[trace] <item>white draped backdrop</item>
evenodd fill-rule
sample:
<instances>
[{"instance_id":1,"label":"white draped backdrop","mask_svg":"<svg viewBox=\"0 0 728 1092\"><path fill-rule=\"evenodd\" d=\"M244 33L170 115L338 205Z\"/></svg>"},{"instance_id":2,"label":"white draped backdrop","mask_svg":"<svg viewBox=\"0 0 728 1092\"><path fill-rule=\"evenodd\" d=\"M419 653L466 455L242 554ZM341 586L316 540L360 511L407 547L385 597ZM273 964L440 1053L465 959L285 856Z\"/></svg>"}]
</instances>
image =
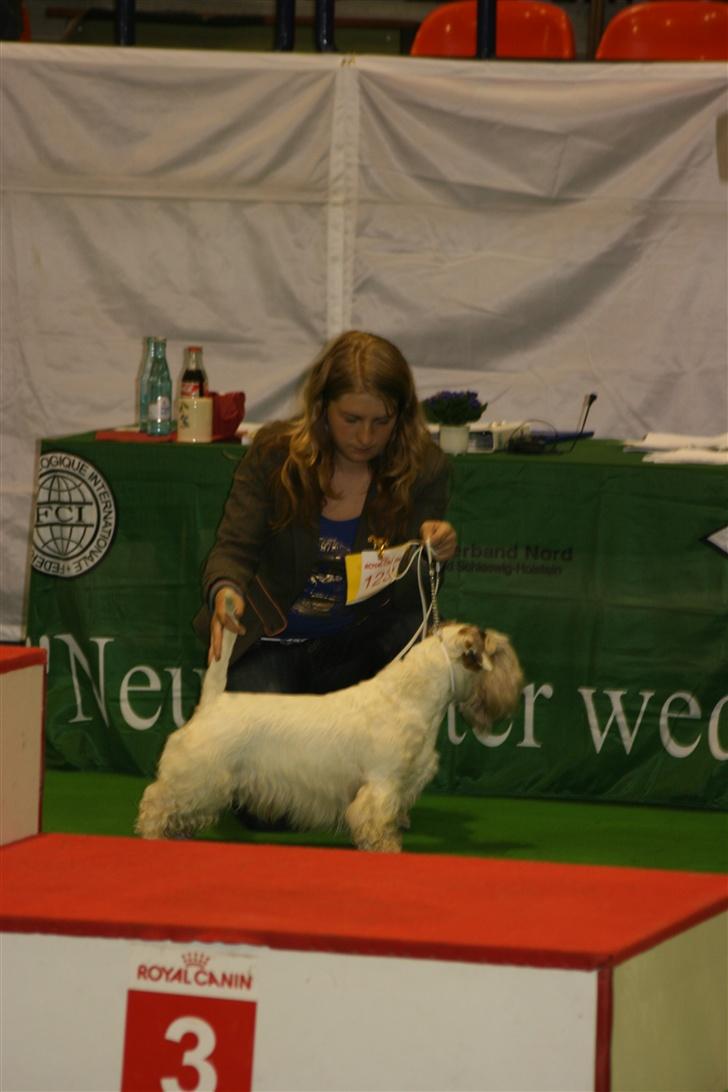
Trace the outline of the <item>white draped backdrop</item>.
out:
<instances>
[{"instance_id":1,"label":"white draped backdrop","mask_svg":"<svg viewBox=\"0 0 728 1092\"><path fill-rule=\"evenodd\" d=\"M397 58L191 52L9 44L2 48L2 638L21 636L36 448L39 438L129 423L134 417L135 382L144 334L167 335L172 372L179 374L184 344L203 343L211 385L218 390L245 389L250 419L261 420L290 410L299 377L326 339L351 326L373 330L397 341L413 365L422 396L444 387L472 387L489 403L486 419L543 419L563 429L575 426L585 392L599 394L589 423L600 436L636 437L652 429L712 434L728 429L727 306L728 83L724 64L625 65L456 62Z\"/></svg>"}]
</instances>

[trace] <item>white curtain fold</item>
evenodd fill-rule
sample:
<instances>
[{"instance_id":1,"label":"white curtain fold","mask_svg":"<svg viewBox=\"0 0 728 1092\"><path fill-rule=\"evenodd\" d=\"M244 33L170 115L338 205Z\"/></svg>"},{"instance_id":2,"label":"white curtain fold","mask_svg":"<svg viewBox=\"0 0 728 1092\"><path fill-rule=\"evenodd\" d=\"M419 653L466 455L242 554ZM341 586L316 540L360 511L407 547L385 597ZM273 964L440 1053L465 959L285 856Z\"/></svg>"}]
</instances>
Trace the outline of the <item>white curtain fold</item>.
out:
<instances>
[{"instance_id":1,"label":"white curtain fold","mask_svg":"<svg viewBox=\"0 0 728 1092\"><path fill-rule=\"evenodd\" d=\"M422 396L443 386L476 388L496 419L546 418L560 428L575 425L584 392L599 393L590 420L600 436L637 436L654 429L711 434L728 427L727 320L728 81L722 64L608 65L519 63L34 46L23 43L2 46L2 472L3 558L0 636L20 636L35 451L38 438L127 423L134 419L135 381L145 334L167 335L171 368L178 375L185 343L203 343L214 389L245 389L250 419L259 420L290 410L301 374L325 340L351 325L378 331L398 342L413 364Z\"/></svg>"}]
</instances>

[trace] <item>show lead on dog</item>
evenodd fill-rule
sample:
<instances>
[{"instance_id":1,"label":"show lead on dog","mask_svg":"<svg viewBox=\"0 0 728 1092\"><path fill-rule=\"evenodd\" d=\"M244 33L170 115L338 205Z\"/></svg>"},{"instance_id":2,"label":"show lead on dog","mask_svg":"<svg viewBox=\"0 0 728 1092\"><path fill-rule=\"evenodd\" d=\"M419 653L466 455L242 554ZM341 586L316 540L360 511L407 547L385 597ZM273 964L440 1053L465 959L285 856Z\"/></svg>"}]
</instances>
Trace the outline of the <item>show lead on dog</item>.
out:
<instances>
[{"instance_id":1,"label":"show lead on dog","mask_svg":"<svg viewBox=\"0 0 728 1092\"><path fill-rule=\"evenodd\" d=\"M346 606L345 556L385 544L394 546L412 540L429 541L436 558L445 562L456 553L456 531L445 519L449 486L448 462L427 431L409 364L393 343L369 333L349 331L327 346L306 377L300 415L261 428L236 472L215 542L203 571L204 594L208 605L196 618L196 629L209 643L209 660L220 658L223 627L238 633L228 672L227 690L325 694L371 677L403 648L422 620L415 567L403 578L365 601ZM231 593L234 615L225 609Z\"/></svg>"}]
</instances>

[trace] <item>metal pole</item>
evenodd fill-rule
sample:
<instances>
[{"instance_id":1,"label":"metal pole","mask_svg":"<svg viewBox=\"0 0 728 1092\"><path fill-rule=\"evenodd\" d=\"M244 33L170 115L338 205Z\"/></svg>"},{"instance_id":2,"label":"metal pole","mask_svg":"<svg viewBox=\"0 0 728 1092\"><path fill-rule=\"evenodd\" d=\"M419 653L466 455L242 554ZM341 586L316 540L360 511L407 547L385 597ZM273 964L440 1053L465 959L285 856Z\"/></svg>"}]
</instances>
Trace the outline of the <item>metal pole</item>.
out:
<instances>
[{"instance_id":1,"label":"metal pole","mask_svg":"<svg viewBox=\"0 0 728 1092\"><path fill-rule=\"evenodd\" d=\"M476 0L477 17L476 30L476 57L483 59L496 57L496 16L497 0Z\"/></svg>"},{"instance_id":2,"label":"metal pole","mask_svg":"<svg viewBox=\"0 0 728 1092\"><path fill-rule=\"evenodd\" d=\"M604 0L591 0L589 8L588 34L587 49L587 59L593 60L604 28L605 22Z\"/></svg>"},{"instance_id":3,"label":"metal pole","mask_svg":"<svg viewBox=\"0 0 728 1092\"><path fill-rule=\"evenodd\" d=\"M320 52L332 52L336 51L334 39L335 13L335 0L316 0L315 11L315 33L316 49Z\"/></svg>"},{"instance_id":4,"label":"metal pole","mask_svg":"<svg viewBox=\"0 0 728 1092\"><path fill-rule=\"evenodd\" d=\"M136 0L116 0L115 17L115 39L117 45L126 46L131 46L135 44L135 16Z\"/></svg>"},{"instance_id":5,"label":"metal pole","mask_svg":"<svg viewBox=\"0 0 728 1092\"><path fill-rule=\"evenodd\" d=\"M275 19L275 30L274 49L280 51L293 51L295 42L295 0L276 0Z\"/></svg>"}]
</instances>

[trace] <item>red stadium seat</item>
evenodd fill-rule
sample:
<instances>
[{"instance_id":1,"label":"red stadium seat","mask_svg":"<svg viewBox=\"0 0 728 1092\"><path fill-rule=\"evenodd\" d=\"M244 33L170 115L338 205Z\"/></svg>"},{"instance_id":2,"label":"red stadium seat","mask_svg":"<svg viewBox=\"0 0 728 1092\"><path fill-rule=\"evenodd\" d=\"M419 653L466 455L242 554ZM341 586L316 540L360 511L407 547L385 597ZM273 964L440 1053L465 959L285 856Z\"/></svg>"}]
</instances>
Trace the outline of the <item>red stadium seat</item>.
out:
<instances>
[{"instance_id":1,"label":"red stadium seat","mask_svg":"<svg viewBox=\"0 0 728 1092\"><path fill-rule=\"evenodd\" d=\"M500 58L523 59L573 59L575 55L574 31L568 15L554 4L537 0L498 0L496 11L496 56ZM476 25L477 17L476 0L454 0L428 13L418 29L411 50L411 55L416 56L473 58L476 52Z\"/></svg>"},{"instance_id":2,"label":"red stadium seat","mask_svg":"<svg viewBox=\"0 0 728 1092\"><path fill-rule=\"evenodd\" d=\"M32 40L31 28L31 24L28 10L25 3L21 3L20 9L22 28L19 40L28 42Z\"/></svg>"},{"instance_id":3,"label":"red stadium seat","mask_svg":"<svg viewBox=\"0 0 728 1092\"><path fill-rule=\"evenodd\" d=\"M651 0L621 10L609 22L602 35L596 54L596 60L613 61L703 61L728 59L728 4L714 0Z\"/></svg>"}]
</instances>

